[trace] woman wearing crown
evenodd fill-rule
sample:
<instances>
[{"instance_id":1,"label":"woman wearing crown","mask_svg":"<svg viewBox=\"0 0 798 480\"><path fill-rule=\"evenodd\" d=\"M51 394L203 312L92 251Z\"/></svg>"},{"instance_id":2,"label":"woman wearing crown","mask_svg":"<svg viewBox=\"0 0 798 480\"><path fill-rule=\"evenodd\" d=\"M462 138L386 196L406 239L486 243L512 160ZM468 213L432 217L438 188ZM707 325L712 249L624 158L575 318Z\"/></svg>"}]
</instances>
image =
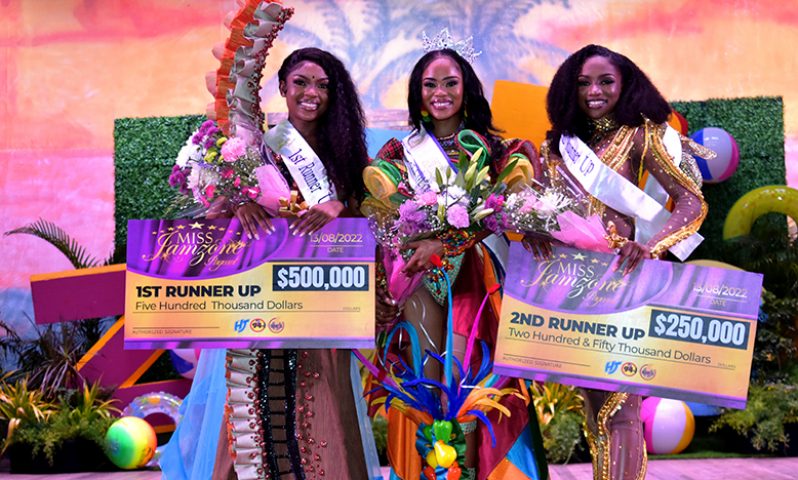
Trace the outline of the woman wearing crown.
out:
<instances>
[{"instance_id":1,"label":"woman wearing crown","mask_svg":"<svg viewBox=\"0 0 798 480\"><path fill-rule=\"evenodd\" d=\"M386 199L396 187L418 193L434 189L436 174L450 168L456 171L458 155L474 155L474 148L483 148L487 156L492 179L511 161L517 162L512 182L527 183L541 174L536 149L529 141L502 141L493 125L491 112L480 82L469 62L455 50L446 30L432 41L434 50L428 51L415 65L410 76L408 92L408 107L412 132L402 140L391 139L379 152L370 169L375 169L383 161L395 175L386 193L382 185L375 187L368 168L363 176L372 194L380 190L379 196ZM423 281L407 299L392 298L387 284L378 281L377 324L387 331L400 318L410 323L419 333L421 348L442 355L446 347L447 308L452 309L453 353L462 362L471 328L477 322L476 338L485 341L492 353L497 331L500 293L495 291L504 276L502 260L508 246L506 238L485 231L447 230L443 234L404 244L405 260L402 271L408 278L423 274ZM467 447L462 478L539 478L541 468L545 469L545 461L533 455L527 405L523 399L510 395L501 400L511 411L511 419L491 417L497 445L492 447L492 435L481 422L462 425ZM422 462L413 444L416 426L389 407L388 455L395 475L406 480L419 478ZM435 272L430 258L441 257L451 283L452 303L446 301L446 284ZM433 361L425 363L424 372L427 378L441 379L441 365ZM486 295L490 295L489 307L480 310L480 303ZM469 42L457 45L469 47L468 55L474 55ZM385 348L402 351L394 344ZM477 311L485 312L478 318L473 318ZM481 361L475 354L472 365ZM537 423L534 417L532 423L537 432Z\"/></svg>"}]
</instances>

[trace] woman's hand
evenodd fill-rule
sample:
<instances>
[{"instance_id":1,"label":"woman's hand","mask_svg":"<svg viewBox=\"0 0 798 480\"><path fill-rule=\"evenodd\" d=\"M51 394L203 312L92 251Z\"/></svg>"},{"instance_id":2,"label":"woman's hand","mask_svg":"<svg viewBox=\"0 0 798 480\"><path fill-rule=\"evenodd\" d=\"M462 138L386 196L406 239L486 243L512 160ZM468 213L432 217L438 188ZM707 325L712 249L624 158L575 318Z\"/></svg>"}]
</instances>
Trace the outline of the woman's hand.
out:
<instances>
[{"instance_id":1,"label":"woman's hand","mask_svg":"<svg viewBox=\"0 0 798 480\"><path fill-rule=\"evenodd\" d=\"M222 218L230 218L232 213L229 207L229 205L226 197L220 196L215 199L210 205L205 213L205 218L210 220Z\"/></svg>"},{"instance_id":2,"label":"woman's hand","mask_svg":"<svg viewBox=\"0 0 798 480\"><path fill-rule=\"evenodd\" d=\"M376 323L378 327L389 327L395 322L401 313L401 309L396 302L391 296L389 292L383 288L378 287L376 294Z\"/></svg>"},{"instance_id":3,"label":"woman's hand","mask_svg":"<svg viewBox=\"0 0 798 480\"><path fill-rule=\"evenodd\" d=\"M254 202L247 202L237 207L235 211L235 215L239 220L249 239L259 239L258 227L268 234L272 233L275 231L270 218L265 209L260 205Z\"/></svg>"},{"instance_id":4,"label":"woman's hand","mask_svg":"<svg viewBox=\"0 0 798 480\"><path fill-rule=\"evenodd\" d=\"M549 258L552 254L552 245L551 238L541 234L530 232L531 233L526 233L522 241L522 245L528 252L532 253L535 259L539 261Z\"/></svg>"},{"instance_id":5,"label":"woman's hand","mask_svg":"<svg viewBox=\"0 0 798 480\"><path fill-rule=\"evenodd\" d=\"M402 250L415 250L411 257L406 263L402 270L407 276L412 276L418 273L427 271L433 266L430 260L431 255L435 254L442 258L444 251L443 244L440 240L434 239L427 239L407 243Z\"/></svg>"},{"instance_id":6,"label":"woman's hand","mask_svg":"<svg viewBox=\"0 0 798 480\"><path fill-rule=\"evenodd\" d=\"M634 271L643 259L651 259L652 256L650 248L640 243L633 241L629 241L619 248L619 253L620 257L614 268L616 271L620 269L625 262L626 264L622 274L625 276Z\"/></svg>"},{"instance_id":7,"label":"woman's hand","mask_svg":"<svg viewBox=\"0 0 798 480\"><path fill-rule=\"evenodd\" d=\"M301 236L314 233L331 221L337 218L345 208L344 204L337 200L332 200L315 205L306 211L295 221L288 228L296 235Z\"/></svg>"}]
</instances>

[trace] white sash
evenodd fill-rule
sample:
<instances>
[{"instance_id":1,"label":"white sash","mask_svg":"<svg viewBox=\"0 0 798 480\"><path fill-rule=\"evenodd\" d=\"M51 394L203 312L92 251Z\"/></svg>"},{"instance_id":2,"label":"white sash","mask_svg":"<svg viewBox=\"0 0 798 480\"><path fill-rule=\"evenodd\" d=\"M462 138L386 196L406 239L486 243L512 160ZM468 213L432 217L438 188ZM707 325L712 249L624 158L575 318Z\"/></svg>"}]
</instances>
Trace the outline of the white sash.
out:
<instances>
[{"instance_id":1,"label":"white sash","mask_svg":"<svg viewBox=\"0 0 798 480\"><path fill-rule=\"evenodd\" d=\"M402 139L406 161L408 180L413 191L420 193L429 190L431 185L435 180L436 171L440 171L445 178L446 169L451 166L449 159L434 137L430 135L423 129L415 130L409 135Z\"/></svg>"},{"instance_id":2,"label":"white sash","mask_svg":"<svg viewBox=\"0 0 798 480\"><path fill-rule=\"evenodd\" d=\"M579 137L562 135L560 141L560 152L565 164L570 172L582 185L586 191L612 209L635 219L635 240L643 244L661 231L671 214L663 206L668 197L663 188L654 180L649 189L655 198L603 163L589 147ZM704 238L696 233L668 249L683 262ZM677 165L681 160L681 144L677 133L675 145L673 134L666 133L665 145ZM650 174L648 179L654 179ZM678 148L678 152L671 151Z\"/></svg>"},{"instance_id":3,"label":"white sash","mask_svg":"<svg viewBox=\"0 0 798 480\"><path fill-rule=\"evenodd\" d=\"M283 161L291 174L304 199L310 207L327 201L337 199L335 185L330 181L323 163L299 132L286 120L274 126L262 136L266 144L275 151L281 154Z\"/></svg>"},{"instance_id":4,"label":"white sash","mask_svg":"<svg viewBox=\"0 0 798 480\"><path fill-rule=\"evenodd\" d=\"M430 184L435 181L435 172L440 171L442 176L445 176L446 169L452 166L449 158L432 135L429 135L424 128L416 130L402 140L405 157L405 164L408 174L408 182L415 193L430 190ZM481 241L492 252L494 257L499 263L498 267L504 271L509 250L509 243L505 235L492 234Z\"/></svg>"}]
</instances>

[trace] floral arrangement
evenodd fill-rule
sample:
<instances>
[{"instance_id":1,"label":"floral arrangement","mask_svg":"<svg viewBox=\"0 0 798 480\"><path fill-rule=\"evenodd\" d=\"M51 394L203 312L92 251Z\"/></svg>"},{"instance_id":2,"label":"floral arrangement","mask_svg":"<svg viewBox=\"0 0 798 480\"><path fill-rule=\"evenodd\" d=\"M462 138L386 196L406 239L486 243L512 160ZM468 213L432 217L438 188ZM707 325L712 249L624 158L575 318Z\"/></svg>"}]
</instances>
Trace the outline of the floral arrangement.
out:
<instances>
[{"instance_id":1,"label":"floral arrangement","mask_svg":"<svg viewBox=\"0 0 798 480\"><path fill-rule=\"evenodd\" d=\"M263 163L259 152L239 137L227 138L213 120L207 120L191 136L179 152L169 180L170 186L178 189L181 194L189 197L206 209L223 198L234 204L257 199L261 194L256 173L256 169Z\"/></svg>"},{"instance_id":2,"label":"floral arrangement","mask_svg":"<svg viewBox=\"0 0 798 480\"><path fill-rule=\"evenodd\" d=\"M502 186L500 181L492 185L488 167L485 160L485 150L479 147L470 157L466 155L461 156L456 174L450 166L444 171L438 170L429 190L418 192L412 191L406 182L400 181L397 186L398 198L396 214L388 218L382 217L380 222L374 228L378 241L387 246L396 247L407 242L435 236L445 231L465 229L478 230L482 228L482 221L493 213L488 202ZM514 162L505 169L507 173L513 168Z\"/></svg>"},{"instance_id":3,"label":"floral arrangement","mask_svg":"<svg viewBox=\"0 0 798 480\"><path fill-rule=\"evenodd\" d=\"M487 229L496 233L511 231L522 233L534 232L539 233L550 232L558 228L558 216L576 205L571 196L553 187L542 188L536 189L528 186L518 192L514 192L507 195L499 194L493 194L486 199L486 206L492 211L491 215L485 217L482 223Z\"/></svg>"}]
</instances>

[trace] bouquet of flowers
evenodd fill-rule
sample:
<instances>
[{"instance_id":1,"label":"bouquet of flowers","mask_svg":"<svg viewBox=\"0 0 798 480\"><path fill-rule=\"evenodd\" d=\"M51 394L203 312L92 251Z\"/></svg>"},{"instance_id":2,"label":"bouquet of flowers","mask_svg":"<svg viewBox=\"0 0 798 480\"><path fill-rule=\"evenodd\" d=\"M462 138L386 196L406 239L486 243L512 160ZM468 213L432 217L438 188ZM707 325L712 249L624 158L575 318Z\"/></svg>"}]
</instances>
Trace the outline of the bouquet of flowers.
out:
<instances>
[{"instance_id":1,"label":"bouquet of flowers","mask_svg":"<svg viewBox=\"0 0 798 480\"><path fill-rule=\"evenodd\" d=\"M456 242L464 242L476 232L483 229L482 221L494 213L491 204L504 187L502 180L514 169L515 161L511 162L497 178L495 184L491 181L485 146L479 146L470 155L460 154L457 173L451 167L436 171L435 178L427 190L418 192L412 191L394 165L379 161L364 172L364 179L373 197L364 202L365 212L372 220L371 227L376 239L383 247L383 262L388 290L394 300L402 304L423 280L423 273L408 278L402 271L406 260L400 252L400 248L410 242L427 238L451 237ZM448 268L457 268L450 263Z\"/></svg>"},{"instance_id":2,"label":"bouquet of flowers","mask_svg":"<svg viewBox=\"0 0 798 480\"><path fill-rule=\"evenodd\" d=\"M459 229L481 229L481 221L494 212L488 205L487 200L502 183L492 186L488 166L484 166L484 150L480 147L471 157L462 159L459 163L459 170L456 174L451 168L436 172L436 181L430 185L430 190L413 194L399 206L397 218L390 227L390 231L398 233L393 237L403 243L434 236L446 230Z\"/></svg>"},{"instance_id":3,"label":"bouquet of flowers","mask_svg":"<svg viewBox=\"0 0 798 480\"><path fill-rule=\"evenodd\" d=\"M598 251L611 252L610 243L617 235L611 230L608 234L599 215L588 215L589 199L581 190L566 182L547 182L548 186L538 185L529 185L519 191L504 195L497 195L488 199L488 205L493 210L492 214L483 220L483 226L496 233L508 231L546 237L577 248ZM562 171L559 177L567 180Z\"/></svg>"},{"instance_id":4,"label":"bouquet of flowers","mask_svg":"<svg viewBox=\"0 0 798 480\"><path fill-rule=\"evenodd\" d=\"M558 229L558 215L579 206L572 196L555 187L537 188L527 186L521 190L507 195L499 194L493 194L485 201L491 210L491 215L484 218L483 223L486 228L496 233L511 231L522 233L546 233Z\"/></svg>"},{"instance_id":5,"label":"bouquet of flowers","mask_svg":"<svg viewBox=\"0 0 798 480\"><path fill-rule=\"evenodd\" d=\"M257 200L261 194L256 171L263 163L259 152L239 137L227 138L213 120L206 120L186 142L179 152L168 183L194 202L207 209L215 202L225 199L233 204Z\"/></svg>"}]
</instances>

